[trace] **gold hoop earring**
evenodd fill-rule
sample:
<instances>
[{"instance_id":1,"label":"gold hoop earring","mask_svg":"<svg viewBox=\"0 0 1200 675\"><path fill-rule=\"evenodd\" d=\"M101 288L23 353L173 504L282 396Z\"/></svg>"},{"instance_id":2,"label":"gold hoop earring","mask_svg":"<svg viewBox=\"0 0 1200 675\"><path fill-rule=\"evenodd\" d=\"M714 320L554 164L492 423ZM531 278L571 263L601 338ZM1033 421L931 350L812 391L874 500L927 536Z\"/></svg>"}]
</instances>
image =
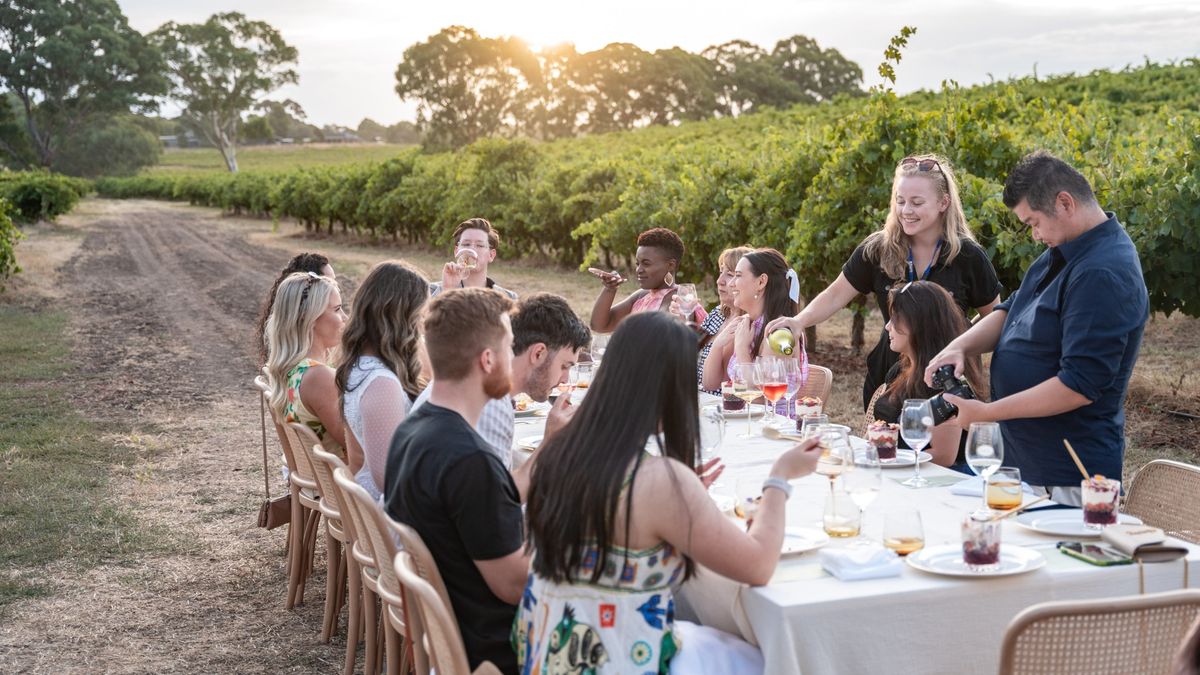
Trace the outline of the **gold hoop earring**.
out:
<instances>
[{"instance_id":1,"label":"gold hoop earring","mask_svg":"<svg viewBox=\"0 0 1200 675\"><path fill-rule=\"evenodd\" d=\"M673 273L669 272L664 277L665 284L672 287L675 283L675 279Z\"/></svg>"}]
</instances>

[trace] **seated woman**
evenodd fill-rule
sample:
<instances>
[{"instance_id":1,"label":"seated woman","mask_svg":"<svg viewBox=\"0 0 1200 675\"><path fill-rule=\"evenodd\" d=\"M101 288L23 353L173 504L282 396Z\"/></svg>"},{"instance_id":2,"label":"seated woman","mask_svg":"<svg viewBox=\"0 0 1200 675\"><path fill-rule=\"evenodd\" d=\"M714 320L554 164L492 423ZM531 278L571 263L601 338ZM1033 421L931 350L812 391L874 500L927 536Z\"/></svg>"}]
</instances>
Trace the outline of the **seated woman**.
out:
<instances>
[{"instance_id":1,"label":"seated woman","mask_svg":"<svg viewBox=\"0 0 1200 675\"><path fill-rule=\"evenodd\" d=\"M373 267L357 290L352 305L352 315L343 333L341 344L342 361L336 371L335 382L342 399L342 411L350 432L346 434L347 465L357 480L376 500L381 498L386 461L393 434L422 390L419 344L420 311L428 297L428 284L419 273L400 261L384 261Z\"/></svg>"},{"instance_id":2,"label":"seated woman","mask_svg":"<svg viewBox=\"0 0 1200 675\"><path fill-rule=\"evenodd\" d=\"M709 355L716 337L721 331L729 318L743 314L743 311L734 305L731 284L738 261L746 254L752 252L752 248L743 246L724 250L718 257L719 273L717 280L718 304L709 311L698 327L699 337L699 352L697 368L697 381L702 384L703 380L704 364ZM672 314L680 314L677 299L672 297L671 310ZM711 394L719 394L720 390L703 390ZM687 322L691 322L694 317L682 317Z\"/></svg>"},{"instance_id":3,"label":"seated woman","mask_svg":"<svg viewBox=\"0 0 1200 675\"><path fill-rule=\"evenodd\" d=\"M703 389L707 391L720 391L722 381L731 380L736 364L751 364L767 349L764 331L765 324L778 317L796 314L799 297L799 279L781 254L772 248L756 249L742 256L735 266L731 287L734 306L744 313L729 320L714 340L703 370ZM807 379L808 363L803 345L798 345L792 355L799 360L801 367L801 388Z\"/></svg>"},{"instance_id":4,"label":"seated woman","mask_svg":"<svg viewBox=\"0 0 1200 675\"><path fill-rule=\"evenodd\" d=\"M685 251L684 244L677 234L666 228L654 228L640 234L637 241L636 260L636 273L639 289L614 306L614 302L618 286L626 281L618 272L605 272L591 268L591 272L603 282L604 287L594 304L589 325L594 332L611 333L627 316L645 311L668 310L675 291L675 276Z\"/></svg>"},{"instance_id":5,"label":"seated woman","mask_svg":"<svg viewBox=\"0 0 1200 675\"><path fill-rule=\"evenodd\" d=\"M305 252L294 256L276 278L260 312L256 327L255 340L255 351L258 355L258 361L260 365L265 365L268 356L265 335L265 326L275 299L277 290L281 282L290 275L297 272L313 272L336 281L335 273L327 257L319 253Z\"/></svg>"},{"instance_id":6,"label":"seated woman","mask_svg":"<svg viewBox=\"0 0 1200 675\"><path fill-rule=\"evenodd\" d=\"M812 473L820 452L812 440L792 447L777 458L763 487L761 503L747 532L717 509L696 470L699 427L697 392L692 380L696 354L695 337L685 325L665 314L649 313L628 318L615 333L589 393L569 424L543 446L533 469L526 515L533 568L513 627L513 640L523 672L573 673L582 659L591 673L666 672L677 651L700 649L711 630L674 621L673 589L691 575L697 563L738 582L763 585L769 581L779 560L790 480ZM710 658L716 672L761 672L761 656L742 642L732 649L750 655L735 667ZM687 640L679 640L680 628L687 632Z\"/></svg>"},{"instance_id":7,"label":"seated woman","mask_svg":"<svg viewBox=\"0 0 1200 675\"><path fill-rule=\"evenodd\" d=\"M923 378L927 363L950 342L968 329L969 325L950 293L932 281L915 281L892 288L888 302L890 319L886 325L891 350L900 354L900 359L886 374L885 382L877 391L872 410L875 419L897 424L905 399L929 399L940 392L925 385ZM965 469L965 431L951 423L944 423L934 428L930 445L927 449L933 457L932 461L942 466ZM966 379L978 397L985 394L981 361L976 358L967 360L965 372ZM900 448L909 448L902 438L897 441Z\"/></svg>"},{"instance_id":8,"label":"seated woman","mask_svg":"<svg viewBox=\"0 0 1200 675\"><path fill-rule=\"evenodd\" d=\"M279 285L265 331L268 347L267 371L271 407L284 421L304 423L317 434L326 450L341 455L344 435L333 368L327 365L328 355L339 345L346 318L336 281L312 272L291 274Z\"/></svg>"}]
</instances>

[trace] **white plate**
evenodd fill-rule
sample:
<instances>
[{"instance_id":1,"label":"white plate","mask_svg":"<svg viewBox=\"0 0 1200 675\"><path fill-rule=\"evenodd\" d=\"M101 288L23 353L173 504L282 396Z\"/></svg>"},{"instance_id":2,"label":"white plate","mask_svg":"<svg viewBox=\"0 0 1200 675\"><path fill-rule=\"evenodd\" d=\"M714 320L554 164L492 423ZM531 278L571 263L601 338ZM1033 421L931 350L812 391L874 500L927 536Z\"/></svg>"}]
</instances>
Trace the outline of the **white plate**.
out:
<instances>
[{"instance_id":1,"label":"white plate","mask_svg":"<svg viewBox=\"0 0 1200 675\"><path fill-rule=\"evenodd\" d=\"M828 535L820 529L797 527L785 527L785 534L781 549L781 555L789 555L802 553L822 547L828 543L830 539Z\"/></svg>"},{"instance_id":2,"label":"white plate","mask_svg":"<svg viewBox=\"0 0 1200 675\"><path fill-rule=\"evenodd\" d=\"M1045 534L1081 538L1097 538L1102 534L1100 530L1088 528L1083 521L1082 509L1058 509L1041 511L1035 510L1019 514L1015 518L1017 524L1027 529ZM1141 524L1141 520L1131 515L1118 513L1118 523Z\"/></svg>"},{"instance_id":3,"label":"white plate","mask_svg":"<svg viewBox=\"0 0 1200 675\"><path fill-rule=\"evenodd\" d=\"M746 420L746 410L744 407L736 411L730 411L722 409L722 414L726 420ZM750 415L752 419L760 417L765 413L765 406L761 404L750 404Z\"/></svg>"},{"instance_id":4,"label":"white plate","mask_svg":"<svg viewBox=\"0 0 1200 675\"><path fill-rule=\"evenodd\" d=\"M517 442L518 448L526 452L531 452L536 449L543 439L543 436L539 435L537 436L533 436L520 439Z\"/></svg>"},{"instance_id":5,"label":"white plate","mask_svg":"<svg viewBox=\"0 0 1200 675\"><path fill-rule=\"evenodd\" d=\"M1038 569L1046 564L1045 556L1034 550L1019 546L1001 543L1000 565L995 569L976 571L969 569L963 561L961 544L948 544L925 548L908 555L905 560L912 568L935 574L962 577L980 577L1003 576L1019 574Z\"/></svg>"},{"instance_id":6,"label":"white plate","mask_svg":"<svg viewBox=\"0 0 1200 675\"><path fill-rule=\"evenodd\" d=\"M898 449L895 460L881 460L881 467L885 469L891 468L912 467L914 463L913 460L913 451L905 449ZM920 451L920 463L924 464L932 459L931 454L925 451Z\"/></svg>"},{"instance_id":7,"label":"white plate","mask_svg":"<svg viewBox=\"0 0 1200 675\"><path fill-rule=\"evenodd\" d=\"M526 410L514 410L514 418L521 418L542 417L546 416L550 406L544 404L530 403Z\"/></svg>"}]
</instances>

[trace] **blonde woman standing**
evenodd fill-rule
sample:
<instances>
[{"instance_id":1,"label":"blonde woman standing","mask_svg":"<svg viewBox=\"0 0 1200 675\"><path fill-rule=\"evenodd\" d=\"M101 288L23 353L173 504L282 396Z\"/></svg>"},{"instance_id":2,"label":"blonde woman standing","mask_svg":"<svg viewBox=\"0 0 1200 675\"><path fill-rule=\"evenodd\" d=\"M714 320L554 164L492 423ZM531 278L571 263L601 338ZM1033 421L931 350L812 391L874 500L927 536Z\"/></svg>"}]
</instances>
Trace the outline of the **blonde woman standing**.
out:
<instances>
[{"instance_id":1,"label":"blonde woman standing","mask_svg":"<svg viewBox=\"0 0 1200 675\"><path fill-rule=\"evenodd\" d=\"M312 272L298 272L290 275L279 285L265 331L268 349L267 366L271 408L286 421L304 423L316 433L327 450L341 455L344 435L338 392L334 379L334 369L328 365L330 355L340 343L346 317L337 283L331 279Z\"/></svg>"},{"instance_id":2,"label":"blonde woman standing","mask_svg":"<svg viewBox=\"0 0 1200 675\"><path fill-rule=\"evenodd\" d=\"M804 329L821 323L843 308L860 293L875 296L885 324L889 321L888 290L898 283L927 280L947 289L965 317L972 308L981 315L989 314L1000 299L1001 285L986 252L975 240L966 221L954 176L949 161L938 155L922 154L905 157L895 169L889 212L882 230L869 235L853 252L837 278L794 317L777 319L768 325L767 334L782 327L789 329L798 339ZM867 358L867 371L863 391L864 408L900 356L889 348L887 330Z\"/></svg>"}]
</instances>

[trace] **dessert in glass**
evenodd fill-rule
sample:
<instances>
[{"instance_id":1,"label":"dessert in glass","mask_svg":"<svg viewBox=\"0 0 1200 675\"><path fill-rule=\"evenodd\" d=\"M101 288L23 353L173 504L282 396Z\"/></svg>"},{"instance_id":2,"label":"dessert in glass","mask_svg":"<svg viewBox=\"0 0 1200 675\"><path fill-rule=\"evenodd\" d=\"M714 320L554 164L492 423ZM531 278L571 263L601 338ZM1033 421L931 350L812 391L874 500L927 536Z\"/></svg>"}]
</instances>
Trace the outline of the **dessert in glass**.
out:
<instances>
[{"instance_id":1,"label":"dessert in glass","mask_svg":"<svg viewBox=\"0 0 1200 675\"><path fill-rule=\"evenodd\" d=\"M1001 526L1000 520L992 520L992 515L985 511L977 511L967 515L963 520L961 528L962 536L963 560L968 569L972 571L988 571L998 568L1000 561Z\"/></svg>"},{"instance_id":2,"label":"dessert in glass","mask_svg":"<svg viewBox=\"0 0 1200 675\"><path fill-rule=\"evenodd\" d=\"M1096 474L1091 478L1081 481L1084 524L1091 529L1101 529L1108 525L1116 524L1118 515L1118 505L1120 493L1120 481L1106 478L1102 475Z\"/></svg>"},{"instance_id":3,"label":"dessert in glass","mask_svg":"<svg viewBox=\"0 0 1200 675\"><path fill-rule=\"evenodd\" d=\"M722 383L721 391L722 395L722 410L728 412L734 412L743 410L746 406L746 402L734 393L733 384L729 380Z\"/></svg>"},{"instance_id":4,"label":"dessert in glass","mask_svg":"<svg viewBox=\"0 0 1200 675\"><path fill-rule=\"evenodd\" d=\"M805 396L794 400L795 411L796 427L798 431L802 431L802 420L807 415L816 415L821 414L823 403L819 397Z\"/></svg>"},{"instance_id":5,"label":"dessert in glass","mask_svg":"<svg viewBox=\"0 0 1200 675\"><path fill-rule=\"evenodd\" d=\"M867 441L875 447L881 462L887 462L894 461L896 457L896 451L898 443L899 425L880 420L876 420L867 427Z\"/></svg>"}]
</instances>

